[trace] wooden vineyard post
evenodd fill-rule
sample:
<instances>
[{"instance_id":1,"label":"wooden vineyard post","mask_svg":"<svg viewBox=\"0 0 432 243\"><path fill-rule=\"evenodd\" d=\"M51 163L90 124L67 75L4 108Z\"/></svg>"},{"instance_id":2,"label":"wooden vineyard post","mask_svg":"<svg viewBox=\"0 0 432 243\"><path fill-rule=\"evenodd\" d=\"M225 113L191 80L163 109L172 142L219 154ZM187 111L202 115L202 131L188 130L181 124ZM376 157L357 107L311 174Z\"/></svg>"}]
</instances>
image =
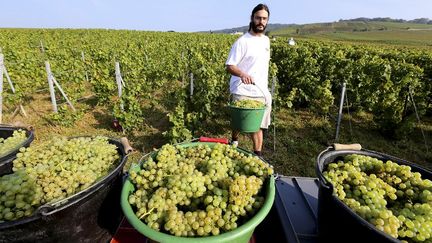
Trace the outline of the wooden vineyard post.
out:
<instances>
[{"instance_id":1,"label":"wooden vineyard post","mask_svg":"<svg viewBox=\"0 0 432 243\"><path fill-rule=\"evenodd\" d=\"M81 51L81 56L85 69L84 67L85 71L86 82L89 82L88 74L85 61L85 56L83 51Z\"/></svg>"},{"instance_id":2,"label":"wooden vineyard post","mask_svg":"<svg viewBox=\"0 0 432 243\"><path fill-rule=\"evenodd\" d=\"M125 84L121 75L120 66L119 62L116 61L115 64L115 76L116 82L118 89L118 96L120 104L120 108L123 113L124 111L124 106L123 102L121 98L122 97L123 87L125 87ZM116 131L122 131L124 134L125 132L119 122L116 117L114 117L113 124L114 129L118 130Z\"/></svg>"},{"instance_id":3,"label":"wooden vineyard post","mask_svg":"<svg viewBox=\"0 0 432 243\"><path fill-rule=\"evenodd\" d=\"M45 51L42 40L40 40L40 49L41 53L44 53Z\"/></svg>"},{"instance_id":4,"label":"wooden vineyard post","mask_svg":"<svg viewBox=\"0 0 432 243\"><path fill-rule=\"evenodd\" d=\"M122 88L125 87L125 84L123 80L121 75L119 62L115 62L115 76L118 89L118 95L120 102L120 107L123 112L124 110L124 106L122 101L121 100L122 92Z\"/></svg>"},{"instance_id":5,"label":"wooden vineyard post","mask_svg":"<svg viewBox=\"0 0 432 243\"><path fill-rule=\"evenodd\" d=\"M3 73L6 78L11 89L13 94L17 93L16 92L16 91L11 80L4 63L4 55L2 54L0 54L0 123L2 122L3 100L3 87L4 89L3 80ZM27 117L26 110L25 112L24 108L21 103L16 107L16 108L12 115L13 117L19 111L24 115L22 116Z\"/></svg>"},{"instance_id":6,"label":"wooden vineyard post","mask_svg":"<svg viewBox=\"0 0 432 243\"><path fill-rule=\"evenodd\" d=\"M57 103L55 97L55 92L53 83L52 79L52 75L49 62L47 61L46 60L45 64L47 75L48 82L50 91L51 101L53 106L53 110L56 114L57 112Z\"/></svg>"},{"instance_id":7,"label":"wooden vineyard post","mask_svg":"<svg viewBox=\"0 0 432 243\"><path fill-rule=\"evenodd\" d=\"M190 73L190 98L192 98L194 90L194 78L193 73Z\"/></svg>"},{"instance_id":8,"label":"wooden vineyard post","mask_svg":"<svg viewBox=\"0 0 432 243\"><path fill-rule=\"evenodd\" d=\"M413 105L417 120L423 137L425 145L426 151L427 154L428 152L428 147L426 137L424 133L423 129L421 125L421 121L418 112L417 107L414 100L411 88L409 86L408 88L409 94L409 98L410 98Z\"/></svg>"},{"instance_id":9,"label":"wooden vineyard post","mask_svg":"<svg viewBox=\"0 0 432 243\"><path fill-rule=\"evenodd\" d=\"M189 89L190 93L189 96L189 104L190 104L194 103L192 101L194 90L194 77L193 73L190 73L190 85ZM191 134L194 135L195 133L195 126L192 126L191 130Z\"/></svg>"},{"instance_id":10,"label":"wooden vineyard post","mask_svg":"<svg viewBox=\"0 0 432 243\"><path fill-rule=\"evenodd\" d=\"M182 87L184 87L185 83L186 76L185 73L182 72L181 83L182 81L181 85L182 83ZM181 59L183 62L184 58L184 51L182 51L181 55Z\"/></svg>"},{"instance_id":11,"label":"wooden vineyard post","mask_svg":"<svg viewBox=\"0 0 432 243\"><path fill-rule=\"evenodd\" d=\"M69 105L74 112L76 111L76 110L71 102L68 98L67 95L66 95L61 87L54 77L52 75L52 80L59 90L63 96L66 100Z\"/></svg>"},{"instance_id":12,"label":"wooden vineyard post","mask_svg":"<svg viewBox=\"0 0 432 243\"><path fill-rule=\"evenodd\" d=\"M342 87L340 103L339 108L337 123L336 129L335 142L338 142L339 134L340 125L342 117L342 112L344 101L346 89L346 83L344 82Z\"/></svg>"},{"instance_id":13,"label":"wooden vineyard post","mask_svg":"<svg viewBox=\"0 0 432 243\"><path fill-rule=\"evenodd\" d=\"M276 149L276 128L275 117L276 117L274 113L275 113L276 109L276 102L273 102L272 110L273 122L273 151L277 150ZM272 80L271 95L272 93L272 100L275 100L274 96L275 94L275 90L276 86L277 78L275 75Z\"/></svg>"},{"instance_id":14,"label":"wooden vineyard post","mask_svg":"<svg viewBox=\"0 0 432 243\"><path fill-rule=\"evenodd\" d=\"M56 114L58 112L56 98L55 99L55 94L54 83L66 100L69 105L72 109L74 111L76 111L74 107L61 87L54 77L51 71L50 65L48 61L46 61L45 64L48 80L49 87L50 91L51 101L53 106L53 110Z\"/></svg>"}]
</instances>

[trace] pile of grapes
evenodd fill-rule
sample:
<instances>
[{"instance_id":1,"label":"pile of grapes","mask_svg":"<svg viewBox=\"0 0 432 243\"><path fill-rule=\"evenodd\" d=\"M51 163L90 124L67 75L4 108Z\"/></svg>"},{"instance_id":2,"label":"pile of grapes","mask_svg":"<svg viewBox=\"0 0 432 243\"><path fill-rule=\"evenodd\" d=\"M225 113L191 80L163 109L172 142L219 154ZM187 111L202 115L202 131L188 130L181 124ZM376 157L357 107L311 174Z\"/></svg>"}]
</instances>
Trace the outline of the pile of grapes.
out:
<instances>
[{"instance_id":1,"label":"pile of grapes","mask_svg":"<svg viewBox=\"0 0 432 243\"><path fill-rule=\"evenodd\" d=\"M134 209L136 216L152 228L158 231L162 231L177 236L189 236L187 237L217 235L227 231L233 230L256 214L263 204L265 199L265 192L261 189L269 176L273 174L272 167L257 157L241 153L233 146L218 144L211 148L207 145L200 144L196 146L186 148L172 145L165 145L159 150L154 158L149 157L142 165L139 171L131 171L130 178L136 189L128 198L130 204Z\"/></svg>"},{"instance_id":2,"label":"pile of grapes","mask_svg":"<svg viewBox=\"0 0 432 243\"><path fill-rule=\"evenodd\" d=\"M63 138L56 138L50 141L44 142L37 145L33 144L28 148L21 148L16 158L13 162L13 169L14 173L0 177L0 222L15 220L25 216L30 216L38 207L47 203L52 203L73 195L89 187L99 179L105 176L114 168L117 163L119 156L115 145L109 143L107 138L103 137L80 137L71 139Z\"/></svg>"},{"instance_id":3,"label":"pile of grapes","mask_svg":"<svg viewBox=\"0 0 432 243\"><path fill-rule=\"evenodd\" d=\"M254 100L244 99L246 100L238 100L234 101L231 105L234 107L243 108L251 109L255 109L264 108L265 106L265 104L264 103L260 101Z\"/></svg>"},{"instance_id":4,"label":"pile of grapes","mask_svg":"<svg viewBox=\"0 0 432 243\"><path fill-rule=\"evenodd\" d=\"M0 138L0 156L2 156L14 150L24 143L27 139L26 131L19 129L20 130L15 130L11 136L5 139L4 138Z\"/></svg>"},{"instance_id":5,"label":"pile of grapes","mask_svg":"<svg viewBox=\"0 0 432 243\"><path fill-rule=\"evenodd\" d=\"M375 158L367 156L353 154L345 157L343 162L332 163L328 164L328 168L323 173L326 179L334 185L334 194L360 216L372 224L378 229L404 242L413 242L432 241L432 181L421 178L421 174L417 172L412 172L410 166L400 165L391 161L384 162Z\"/></svg>"}]
</instances>

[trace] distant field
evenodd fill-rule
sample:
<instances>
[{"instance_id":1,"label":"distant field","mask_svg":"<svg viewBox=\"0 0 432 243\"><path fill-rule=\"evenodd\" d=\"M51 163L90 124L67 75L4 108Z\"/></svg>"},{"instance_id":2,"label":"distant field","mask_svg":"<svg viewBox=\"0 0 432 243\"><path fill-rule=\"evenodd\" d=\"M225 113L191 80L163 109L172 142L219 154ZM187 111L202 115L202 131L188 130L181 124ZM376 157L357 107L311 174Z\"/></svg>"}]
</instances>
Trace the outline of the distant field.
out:
<instances>
[{"instance_id":1,"label":"distant field","mask_svg":"<svg viewBox=\"0 0 432 243\"><path fill-rule=\"evenodd\" d=\"M366 42L388 44L421 46L432 47L432 25L421 24L386 22L360 22L352 21L350 22L342 22L315 24L304 25L296 28L292 27L275 30L270 33L270 35L292 37L297 38L320 39L360 42Z\"/></svg>"},{"instance_id":2,"label":"distant field","mask_svg":"<svg viewBox=\"0 0 432 243\"><path fill-rule=\"evenodd\" d=\"M370 42L386 44L425 46L432 47L432 30L401 31L382 31L360 32L347 32L325 33L320 33L307 36L310 38L317 39L325 38L324 39L340 40L359 42Z\"/></svg>"}]
</instances>

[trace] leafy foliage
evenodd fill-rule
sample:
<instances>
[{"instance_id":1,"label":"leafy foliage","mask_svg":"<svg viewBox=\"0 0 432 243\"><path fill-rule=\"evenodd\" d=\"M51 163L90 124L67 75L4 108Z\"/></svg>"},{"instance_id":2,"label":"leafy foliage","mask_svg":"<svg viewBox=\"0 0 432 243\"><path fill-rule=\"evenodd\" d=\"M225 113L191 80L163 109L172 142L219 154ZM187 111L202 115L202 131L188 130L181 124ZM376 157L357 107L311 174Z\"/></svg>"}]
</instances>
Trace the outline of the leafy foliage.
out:
<instances>
[{"instance_id":1,"label":"leafy foliage","mask_svg":"<svg viewBox=\"0 0 432 243\"><path fill-rule=\"evenodd\" d=\"M166 109L171 126L165 134L172 141L179 141L206 133L206 128L203 124L224 116L223 110L229 98L228 87L229 74L225 70L225 63L231 44L239 37L222 34L171 33L103 30L82 30L0 29L0 45L5 56L5 63L17 90L15 95L6 89L5 101L14 104L22 103L37 91L47 90L46 80L45 61L49 61L54 75L73 102L81 97L88 87L96 96L97 102L106 106L121 123L124 129L128 131L141 128L146 103L159 104ZM270 78L277 76L278 81L274 98L276 107L307 108L325 116L332 112L340 99L340 90L342 83L346 83L350 109L371 112L377 125L382 131L391 134L401 127L409 127L407 121L413 115L413 105L408 96L410 90L421 114L430 114L432 110L432 55L431 50L380 45L347 44L317 41L298 41L296 46L288 46L285 39L280 38L272 42ZM115 62L119 62L123 79L126 84L122 97L118 98L114 68ZM59 114L49 119L61 121L60 114ZM191 79L193 79L193 93L191 93ZM120 109L120 103L125 109Z\"/></svg>"}]
</instances>

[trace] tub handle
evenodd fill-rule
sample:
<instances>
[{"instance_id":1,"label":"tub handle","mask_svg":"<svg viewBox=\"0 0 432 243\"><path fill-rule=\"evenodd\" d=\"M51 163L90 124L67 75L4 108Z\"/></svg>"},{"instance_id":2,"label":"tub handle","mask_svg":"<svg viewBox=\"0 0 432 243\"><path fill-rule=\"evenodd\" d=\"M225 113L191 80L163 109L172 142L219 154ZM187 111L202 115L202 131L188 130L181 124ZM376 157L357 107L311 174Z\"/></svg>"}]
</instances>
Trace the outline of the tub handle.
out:
<instances>
[{"instance_id":1,"label":"tub handle","mask_svg":"<svg viewBox=\"0 0 432 243\"><path fill-rule=\"evenodd\" d=\"M120 140L121 144L122 143L124 150L126 154L131 154L129 153L133 152L133 149L128 140L126 137L121 137Z\"/></svg>"},{"instance_id":2,"label":"tub handle","mask_svg":"<svg viewBox=\"0 0 432 243\"><path fill-rule=\"evenodd\" d=\"M26 124L20 121L16 121L10 124L0 124L1 126L6 127L16 127L25 129L29 131L35 130L33 129L35 128L31 125Z\"/></svg>"},{"instance_id":3,"label":"tub handle","mask_svg":"<svg viewBox=\"0 0 432 243\"><path fill-rule=\"evenodd\" d=\"M344 144L334 143L333 146L334 150L361 150L362 148L362 147L359 143L349 144Z\"/></svg>"}]
</instances>

